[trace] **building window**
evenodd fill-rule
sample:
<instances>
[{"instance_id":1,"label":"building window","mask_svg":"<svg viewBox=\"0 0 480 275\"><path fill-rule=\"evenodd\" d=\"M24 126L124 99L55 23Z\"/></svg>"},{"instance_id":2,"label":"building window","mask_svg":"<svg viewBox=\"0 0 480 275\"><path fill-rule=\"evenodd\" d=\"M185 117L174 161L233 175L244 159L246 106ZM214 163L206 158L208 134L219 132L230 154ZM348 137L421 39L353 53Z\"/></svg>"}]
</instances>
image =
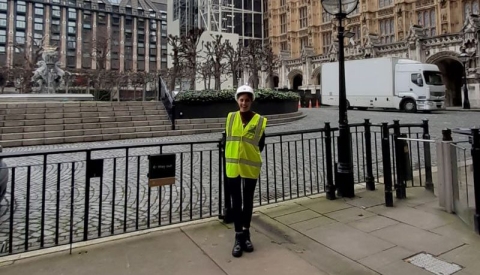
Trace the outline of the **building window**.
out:
<instances>
[{"instance_id":1,"label":"building window","mask_svg":"<svg viewBox=\"0 0 480 275\"><path fill-rule=\"evenodd\" d=\"M287 31L287 23L286 14L281 14L280 17L281 33L282 34L286 33Z\"/></svg>"},{"instance_id":2,"label":"building window","mask_svg":"<svg viewBox=\"0 0 480 275\"><path fill-rule=\"evenodd\" d=\"M69 20L75 20L77 19L76 10L72 8L69 8L68 10L68 14Z\"/></svg>"},{"instance_id":3,"label":"building window","mask_svg":"<svg viewBox=\"0 0 480 275\"><path fill-rule=\"evenodd\" d=\"M361 30L360 25L357 25L350 27L350 32L354 33L354 36L352 38L356 45L358 45L360 41L361 37Z\"/></svg>"},{"instance_id":4,"label":"building window","mask_svg":"<svg viewBox=\"0 0 480 275\"><path fill-rule=\"evenodd\" d=\"M418 24L424 27L426 34L431 36L435 36L436 34L436 14L435 9L429 9L431 10L427 10L421 11L417 13L418 19Z\"/></svg>"},{"instance_id":5,"label":"building window","mask_svg":"<svg viewBox=\"0 0 480 275\"><path fill-rule=\"evenodd\" d=\"M52 17L55 17L60 18L61 14L60 7L56 6L53 6L52 9Z\"/></svg>"},{"instance_id":6,"label":"building window","mask_svg":"<svg viewBox=\"0 0 480 275\"><path fill-rule=\"evenodd\" d=\"M17 12L25 13L26 11L26 5L25 1L17 1Z\"/></svg>"},{"instance_id":7,"label":"building window","mask_svg":"<svg viewBox=\"0 0 480 275\"><path fill-rule=\"evenodd\" d=\"M389 6L393 5L393 2L395 1L391 0L379 0L379 8L389 7Z\"/></svg>"},{"instance_id":8,"label":"building window","mask_svg":"<svg viewBox=\"0 0 480 275\"><path fill-rule=\"evenodd\" d=\"M468 18L466 17L472 14L479 14L479 5L478 0L471 0L467 1L464 1L464 19Z\"/></svg>"},{"instance_id":9,"label":"building window","mask_svg":"<svg viewBox=\"0 0 480 275\"><path fill-rule=\"evenodd\" d=\"M6 34L7 36L6 30L1 30L0 28L0 43L6 43L6 36L7 38Z\"/></svg>"},{"instance_id":10,"label":"building window","mask_svg":"<svg viewBox=\"0 0 480 275\"><path fill-rule=\"evenodd\" d=\"M23 32L17 31L16 34L16 40L15 38L16 43L21 45L25 43L25 32Z\"/></svg>"},{"instance_id":11,"label":"building window","mask_svg":"<svg viewBox=\"0 0 480 275\"><path fill-rule=\"evenodd\" d=\"M358 4L354 11L352 11L349 15L349 17L357 15L360 13L360 5Z\"/></svg>"},{"instance_id":12,"label":"building window","mask_svg":"<svg viewBox=\"0 0 480 275\"><path fill-rule=\"evenodd\" d=\"M7 11L8 7L7 2L7 0L0 0L0 10Z\"/></svg>"},{"instance_id":13,"label":"building window","mask_svg":"<svg viewBox=\"0 0 480 275\"><path fill-rule=\"evenodd\" d=\"M308 25L308 12L307 7L302 7L299 9L300 17L299 16L300 24L300 28L306 28Z\"/></svg>"},{"instance_id":14,"label":"building window","mask_svg":"<svg viewBox=\"0 0 480 275\"><path fill-rule=\"evenodd\" d=\"M308 46L309 46L308 36L304 36L306 37L301 37L300 39L301 49L303 49Z\"/></svg>"},{"instance_id":15,"label":"building window","mask_svg":"<svg viewBox=\"0 0 480 275\"><path fill-rule=\"evenodd\" d=\"M25 29L26 25L25 16L21 15L17 15L16 18L16 27L20 29Z\"/></svg>"},{"instance_id":16,"label":"building window","mask_svg":"<svg viewBox=\"0 0 480 275\"><path fill-rule=\"evenodd\" d=\"M71 34L76 34L76 23L74 22L68 22L68 33Z\"/></svg>"},{"instance_id":17,"label":"building window","mask_svg":"<svg viewBox=\"0 0 480 275\"><path fill-rule=\"evenodd\" d=\"M35 30L42 31L43 29L43 24L35 23L34 28Z\"/></svg>"},{"instance_id":18,"label":"building window","mask_svg":"<svg viewBox=\"0 0 480 275\"><path fill-rule=\"evenodd\" d=\"M322 11L322 22L325 23L329 23L331 22L333 17L331 17L333 16L325 11Z\"/></svg>"},{"instance_id":19,"label":"building window","mask_svg":"<svg viewBox=\"0 0 480 275\"><path fill-rule=\"evenodd\" d=\"M6 28L7 24L7 14L5 13L0 13L0 28Z\"/></svg>"},{"instance_id":20,"label":"building window","mask_svg":"<svg viewBox=\"0 0 480 275\"><path fill-rule=\"evenodd\" d=\"M395 19L391 18L389 19L381 20L379 21L380 27L380 40L382 44L386 44L391 43L395 41L394 26L394 20Z\"/></svg>"},{"instance_id":21,"label":"building window","mask_svg":"<svg viewBox=\"0 0 480 275\"><path fill-rule=\"evenodd\" d=\"M43 5L39 4L35 4L35 14L38 15L43 15L44 13Z\"/></svg>"},{"instance_id":22,"label":"building window","mask_svg":"<svg viewBox=\"0 0 480 275\"><path fill-rule=\"evenodd\" d=\"M323 50L323 54L329 53L328 52L328 51L332 43L332 34L331 32L327 32L322 34Z\"/></svg>"}]
</instances>

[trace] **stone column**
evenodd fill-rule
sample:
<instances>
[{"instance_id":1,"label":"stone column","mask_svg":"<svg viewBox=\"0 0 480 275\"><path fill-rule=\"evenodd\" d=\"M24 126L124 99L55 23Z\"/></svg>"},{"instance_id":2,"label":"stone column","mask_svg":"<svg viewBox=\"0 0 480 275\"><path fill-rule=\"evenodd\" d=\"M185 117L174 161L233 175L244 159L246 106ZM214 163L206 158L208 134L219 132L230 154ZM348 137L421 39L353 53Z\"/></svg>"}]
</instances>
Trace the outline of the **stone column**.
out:
<instances>
[{"instance_id":1,"label":"stone column","mask_svg":"<svg viewBox=\"0 0 480 275\"><path fill-rule=\"evenodd\" d=\"M46 42L50 42L51 28L51 6L47 5L44 5L44 16L45 21L44 28L44 36L50 40Z\"/></svg>"},{"instance_id":2,"label":"stone column","mask_svg":"<svg viewBox=\"0 0 480 275\"><path fill-rule=\"evenodd\" d=\"M60 50L60 61L63 66L67 66L67 42L68 44L67 37L67 9L69 9L65 7L61 7L61 29Z\"/></svg>"},{"instance_id":3,"label":"stone column","mask_svg":"<svg viewBox=\"0 0 480 275\"><path fill-rule=\"evenodd\" d=\"M27 3L26 22L26 28L25 32L26 38L25 36L26 44L26 48L29 52L28 53L28 59L31 60L32 58L34 41L33 32L33 3Z\"/></svg>"},{"instance_id":4,"label":"stone column","mask_svg":"<svg viewBox=\"0 0 480 275\"><path fill-rule=\"evenodd\" d=\"M137 29L138 25L138 19L139 18L135 17L133 19L133 44L132 48L133 56L132 61L133 59L132 69L133 71L137 71L137 64L138 46L138 33Z\"/></svg>"},{"instance_id":5,"label":"stone column","mask_svg":"<svg viewBox=\"0 0 480 275\"><path fill-rule=\"evenodd\" d=\"M120 64L119 65L120 71L125 71L125 64L124 66L125 60L125 16L123 15L121 15L120 20L120 56L119 60Z\"/></svg>"},{"instance_id":6,"label":"stone column","mask_svg":"<svg viewBox=\"0 0 480 275\"><path fill-rule=\"evenodd\" d=\"M145 56L144 54L145 62L144 60L145 68L145 72L150 72L150 62L149 57L150 47L149 49L150 43L149 39L150 35L150 20L152 19L146 19L145 21L144 36L145 44L144 42Z\"/></svg>"},{"instance_id":7,"label":"stone column","mask_svg":"<svg viewBox=\"0 0 480 275\"><path fill-rule=\"evenodd\" d=\"M157 58L156 57L157 64L157 71L160 71L161 69L162 48L163 39L161 35L161 21L156 20L156 27L157 25L156 34L156 40Z\"/></svg>"},{"instance_id":8,"label":"stone column","mask_svg":"<svg viewBox=\"0 0 480 275\"><path fill-rule=\"evenodd\" d=\"M82 67L83 51L82 52L83 42L82 38L83 22L83 11L81 10L77 10L77 39L76 48L77 52L76 57L76 69L81 69Z\"/></svg>"},{"instance_id":9,"label":"stone column","mask_svg":"<svg viewBox=\"0 0 480 275\"><path fill-rule=\"evenodd\" d=\"M109 12L107 15L107 33L109 37L108 38L107 43L107 47L106 66L106 70L110 70L111 68L112 49L112 40L114 39L112 35L111 20L111 15Z\"/></svg>"},{"instance_id":10,"label":"stone column","mask_svg":"<svg viewBox=\"0 0 480 275\"><path fill-rule=\"evenodd\" d=\"M15 33L14 35L15 25L15 1L9 1L9 7L7 8L8 12L7 36L7 38L8 43L6 51L7 49L6 63L9 65L13 65L14 53Z\"/></svg>"},{"instance_id":11,"label":"stone column","mask_svg":"<svg viewBox=\"0 0 480 275\"><path fill-rule=\"evenodd\" d=\"M92 40L92 44L91 48L92 52L91 57L91 69L94 70L97 68L97 59L96 54L97 50L97 42L96 44L97 38L97 26L98 18L97 20L98 13L96 12L92 12L92 35L91 33Z\"/></svg>"}]
</instances>

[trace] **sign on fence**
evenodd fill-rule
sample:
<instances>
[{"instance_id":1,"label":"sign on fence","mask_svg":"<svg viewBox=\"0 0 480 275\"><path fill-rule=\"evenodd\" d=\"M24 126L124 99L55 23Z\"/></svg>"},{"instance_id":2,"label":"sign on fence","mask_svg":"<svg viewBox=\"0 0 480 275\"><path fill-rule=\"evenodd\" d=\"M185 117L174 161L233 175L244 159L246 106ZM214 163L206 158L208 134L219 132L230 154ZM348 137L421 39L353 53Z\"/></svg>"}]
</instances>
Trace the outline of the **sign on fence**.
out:
<instances>
[{"instance_id":1,"label":"sign on fence","mask_svg":"<svg viewBox=\"0 0 480 275\"><path fill-rule=\"evenodd\" d=\"M159 155L153 155L149 156L149 172L148 176L149 180L148 182L150 187L169 185L175 184L176 166L176 154L161 154Z\"/></svg>"},{"instance_id":2,"label":"sign on fence","mask_svg":"<svg viewBox=\"0 0 480 275\"><path fill-rule=\"evenodd\" d=\"M86 171L87 169L87 174L88 178L94 178L103 177L103 172L104 160L102 159L89 159L86 164L87 166Z\"/></svg>"}]
</instances>

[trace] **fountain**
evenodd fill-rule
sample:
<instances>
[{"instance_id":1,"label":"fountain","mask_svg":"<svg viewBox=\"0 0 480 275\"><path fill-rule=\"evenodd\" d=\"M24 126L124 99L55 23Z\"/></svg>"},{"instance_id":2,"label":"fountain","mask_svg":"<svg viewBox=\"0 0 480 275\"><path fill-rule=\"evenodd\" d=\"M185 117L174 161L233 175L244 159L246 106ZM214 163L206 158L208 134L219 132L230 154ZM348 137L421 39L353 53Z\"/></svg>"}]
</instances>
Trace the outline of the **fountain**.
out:
<instances>
[{"instance_id":1,"label":"fountain","mask_svg":"<svg viewBox=\"0 0 480 275\"><path fill-rule=\"evenodd\" d=\"M65 75L65 71L60 68L60 61L57 61L58 57L57 48L58 47L49 45L47 41L47 44L43 45L42 58L37 64L39 67L35 71L32 77L31 81L37 84L36 89L34 89L35 92L40 93L54 94L63 81L63 76Z\"/></svg>"},{"instance_id":2,"label":"fountain","mask_svg":"<svg viewBox=\"0 0 480 275\"><path fill-rule=\"evenodd\" d=\"M64 86L64 76L70 74L59 67L61 67L61 63L58 59L58 54L57 47L49 44L49 38L46 37L42 46L42 60L38 61L37 64L38 68L35 70L31 80L34 84L32 89L33 93L25 94L12 94L0 95L0 102L27 102L50 101L89 101L94 99L93 95L89 94L66 94L57 93L60 87Z\"/></svg>"}]
</instances>

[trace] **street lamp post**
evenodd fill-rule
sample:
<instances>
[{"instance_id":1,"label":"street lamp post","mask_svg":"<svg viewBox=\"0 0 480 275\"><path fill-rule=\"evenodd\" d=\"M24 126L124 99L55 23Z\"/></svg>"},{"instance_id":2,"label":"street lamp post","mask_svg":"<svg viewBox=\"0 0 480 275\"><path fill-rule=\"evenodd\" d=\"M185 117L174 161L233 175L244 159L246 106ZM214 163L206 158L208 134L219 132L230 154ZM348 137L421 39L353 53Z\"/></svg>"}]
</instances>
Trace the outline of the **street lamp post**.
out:
<instances>
[{"instance_id":1,"label":"street lamp post","mask_svg":"<svg viewBox=\"0 0 480 275\"><path fill-rule=\"evenodd\" d=\"M344 197L354 197L354 179L352 165L352 155L350 131L348 123L346 90L345 81L345 67L344 46L345 30L342 24L343 19L357 8L358 0L321 0L321 4L326 12L336 17L338 21L338 42L339 84L339 125L338 150L338 161L335 178L338 195ZM334 197L331 192L329 197L333 199Z\"/></svg>"},{"instance_id":2,"label":"street lamp post","mask_svg":"<svg viewBox=\"0 0 480 275\"><path fill-rule=\"evenodd\" d=\"M467 51L463 48L461 53L459 56L460 60L463 64L464 68L464 84L463 88L464 96L463 105L463 109L470 109L470 105L468 92L467 83L467 62L468 62L470 57L468 53L465 52Z\"/></svg>"}]
</instances>

